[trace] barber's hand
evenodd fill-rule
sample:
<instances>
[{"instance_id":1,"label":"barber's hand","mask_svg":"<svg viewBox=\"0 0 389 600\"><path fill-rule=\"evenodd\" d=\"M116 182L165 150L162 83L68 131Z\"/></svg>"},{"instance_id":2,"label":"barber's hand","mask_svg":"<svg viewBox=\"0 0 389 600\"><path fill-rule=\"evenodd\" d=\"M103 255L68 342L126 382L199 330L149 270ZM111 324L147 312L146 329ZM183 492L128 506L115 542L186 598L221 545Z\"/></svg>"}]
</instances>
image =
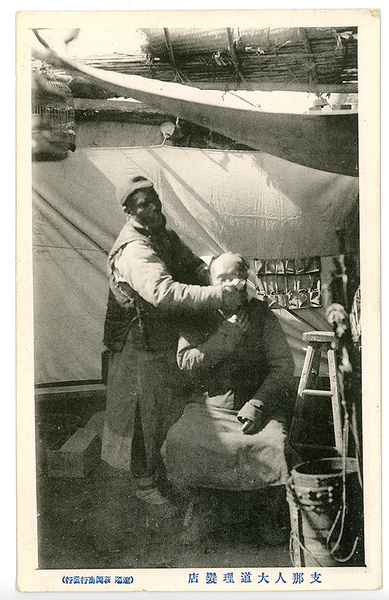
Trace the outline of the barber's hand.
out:
<instances>
[{"instance_id":1,"label":"barber's hand","mask_svg":"<svg viewBox=\"0 0 389 600\"><path fill-rule=\"evenodd\" d=\"M252 434L256 432L256 428L254 423L252 420L248 419L242 419L243 424L241 430L243 434Z\"/></svg>"}]
</instances>

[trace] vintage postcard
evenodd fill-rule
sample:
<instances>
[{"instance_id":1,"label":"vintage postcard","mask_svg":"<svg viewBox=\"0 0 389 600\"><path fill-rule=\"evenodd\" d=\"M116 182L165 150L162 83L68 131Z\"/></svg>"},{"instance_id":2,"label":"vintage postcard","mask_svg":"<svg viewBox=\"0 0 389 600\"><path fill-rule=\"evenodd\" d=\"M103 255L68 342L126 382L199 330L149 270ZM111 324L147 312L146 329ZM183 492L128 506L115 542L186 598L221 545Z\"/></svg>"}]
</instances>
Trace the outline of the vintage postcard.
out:
<instances>
[{"instance_id":1,"label":"vintage postcard","mask_svg":"<svg viewBox=\"0 0 389 600\"><path fill-rule=\"evenodd\" d=\"M223 592L380 590L382 583L381 527L380 184L380 11L371 9L310 10L80 11L17 12L17 586L24 592Z\"/></svg>"}]
</instances>

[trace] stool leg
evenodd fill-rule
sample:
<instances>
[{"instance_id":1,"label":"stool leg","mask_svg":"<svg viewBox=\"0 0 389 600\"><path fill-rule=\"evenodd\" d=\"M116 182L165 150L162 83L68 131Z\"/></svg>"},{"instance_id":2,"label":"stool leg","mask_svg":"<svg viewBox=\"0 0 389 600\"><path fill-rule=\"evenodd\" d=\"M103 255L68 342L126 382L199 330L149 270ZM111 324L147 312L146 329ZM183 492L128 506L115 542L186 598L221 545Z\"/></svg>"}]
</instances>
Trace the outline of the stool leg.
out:
<instances>
[{"instance_id":1,"label":"stool leg","mask_svg":"<svg viewBox=\"0 0 389 600\"><path fill-rule=\"evenodd\" d=\"M309 387L314 389L319 372L321 356L321 343L311 342L308 345L297 392L297 397L289 433L289 438L291 445L297 441L296 437L298 436L300 423L302 422L305 411L306 402L303 395L304 390Z\"/></svg>"},{"instance_id":2,"label":"stool leg","mask_svg":"<svg viewBox=\"0 0 389 600\"><path fill-rule=\"evenodd\" d=\"M336 367L335 354L334 349L330 348L327 350L327 354L329 369L330 387L332 394L332 407L335 441L335 445L337 450L341 455L342 451L342 433L341 410L338 388L338 383Z\"/></svg>"},{"instance_id":3,"label":"stool leg","mask_svg":"<svg viewBox=\"0 0 389 600\"><path fill-rule=\"evenodd\" d=\"M319 372L321 356L321 348L320 343L310 342L307 348L306 356L304 362L302 373L299 384L298 391L298 396L302 396L305 389L308 388L314 389L315 387Z\"/></svg>"}]
</instances>

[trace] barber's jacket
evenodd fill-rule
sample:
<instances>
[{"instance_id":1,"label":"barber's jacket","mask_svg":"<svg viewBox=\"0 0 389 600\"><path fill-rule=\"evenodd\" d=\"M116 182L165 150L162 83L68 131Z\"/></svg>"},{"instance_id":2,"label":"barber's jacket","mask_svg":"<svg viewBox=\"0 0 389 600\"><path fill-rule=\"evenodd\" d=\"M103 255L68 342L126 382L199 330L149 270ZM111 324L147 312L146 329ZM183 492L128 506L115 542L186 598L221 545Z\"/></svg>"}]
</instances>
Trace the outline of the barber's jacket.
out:
<instances>
[{"instance_id":1,"label":"barber's jacket","mask_svg":"<svg viewBox=\"0 0 389 600\"><path fill-rule=\"evenodd\" d=\"M130 331L132 341L136 346L154 351L176 348L180 315L188 311L210 308L216 308L221 305L221 291L219 287L209 286L203 263L180 239L174 231L165 229L157 235L153 234L129 218L124 226L110 252L108 258L108 269L110 289L104 331L104 344L113 351L121 351Z\"/></svg>"},{"instance_id":2,"label":"barber's jacket","mask_svg":"<svg viewBox=\"0 0 389 600\"><path fill-rule=\"evenodd\" d=\"M177 357L178 366L183 370L192 373L198 397L206 398L216 405L238 411L238 417L244 417L254 421L276 419L288 424L290 420L293 404L292 388L294 372L294 361L285 335L277 318L264 302L252 298L248 303L249 325L244 333L234 324L225 319L220 311L209 312L201 319L188 320L182 329L178 346Z\"/></svg>"}]
</instances>

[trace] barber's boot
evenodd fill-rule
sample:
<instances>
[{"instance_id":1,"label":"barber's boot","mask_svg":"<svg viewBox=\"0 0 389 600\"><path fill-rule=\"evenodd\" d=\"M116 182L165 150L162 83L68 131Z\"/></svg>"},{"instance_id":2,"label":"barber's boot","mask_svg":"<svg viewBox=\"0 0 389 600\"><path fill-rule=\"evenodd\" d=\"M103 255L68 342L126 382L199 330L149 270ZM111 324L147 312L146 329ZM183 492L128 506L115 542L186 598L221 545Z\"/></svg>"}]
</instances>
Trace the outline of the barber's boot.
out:
<instances>
[{"instance_id":1,"label":"barber's boot","mask_svg":"<svg viewBox=\"0 0 389 600\"><path fill-rule=\"evenodd\" d=\"M168 501L161 493L155 483L154 479L151 477L138 477L136 481L137 488L135 494L137 498L147 504L154 505L163 505L168 503Z\"/></svg>"}]
</instances>

